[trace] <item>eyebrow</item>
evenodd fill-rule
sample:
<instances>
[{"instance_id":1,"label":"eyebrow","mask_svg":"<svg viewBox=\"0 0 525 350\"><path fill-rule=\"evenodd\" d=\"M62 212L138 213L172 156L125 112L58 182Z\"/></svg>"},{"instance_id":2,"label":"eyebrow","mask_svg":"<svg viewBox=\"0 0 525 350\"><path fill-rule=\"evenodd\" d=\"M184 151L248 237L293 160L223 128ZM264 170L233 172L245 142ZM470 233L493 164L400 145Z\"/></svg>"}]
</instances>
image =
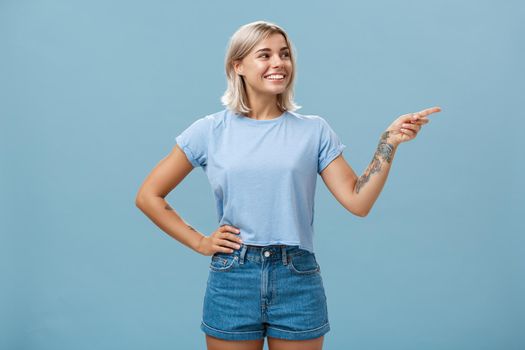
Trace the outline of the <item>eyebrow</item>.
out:
<instances>
[{"instance_id":1,"label":"eyebrow","mask_svg":"<svg viewBox=\"0 0 525 350\"><path fill-rule=\"evenodd\" d=\"M263 48L258 50L254 53L257 53L261 51L271 51L271 49L269 48ZM287 46L285 47L283 47L279 50L282 51L290 48L287 47Z\"/></svg>"}]
</instances>

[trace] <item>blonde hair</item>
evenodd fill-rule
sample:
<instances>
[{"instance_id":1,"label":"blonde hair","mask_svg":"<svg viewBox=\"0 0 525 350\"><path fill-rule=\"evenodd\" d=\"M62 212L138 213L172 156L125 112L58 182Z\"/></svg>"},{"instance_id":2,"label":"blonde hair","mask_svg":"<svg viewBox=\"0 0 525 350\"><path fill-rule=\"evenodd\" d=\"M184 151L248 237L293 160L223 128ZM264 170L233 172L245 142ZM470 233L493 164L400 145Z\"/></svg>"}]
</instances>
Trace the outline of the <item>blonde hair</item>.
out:
<instances>
[{"instance_id":1,"label":"blonde hair","mask_svg":"<svg viewBox=\"0 0 525 350\"><path fill-rule=\"evenodd\" d=\"M251 110L248 105L248 98L243 77L237 74L234 69L233 64L236 60L241 60L248 55L255 46L261 41L276 33L283 35L287 45L290 49L290 56L292 67L287 88L283 93L277 95L277 105L282 110L294 111L303 107L296 104L293 99L294 95L294 83L296 66L295 57L295 51L291 41L285 31L279 25L266 21L256 21L242 26L234 33L230 39L225 59L225 66L227 81L227 88L221 99L222 104L238 114L248 114Z\"/></svg>"}]
</instances>

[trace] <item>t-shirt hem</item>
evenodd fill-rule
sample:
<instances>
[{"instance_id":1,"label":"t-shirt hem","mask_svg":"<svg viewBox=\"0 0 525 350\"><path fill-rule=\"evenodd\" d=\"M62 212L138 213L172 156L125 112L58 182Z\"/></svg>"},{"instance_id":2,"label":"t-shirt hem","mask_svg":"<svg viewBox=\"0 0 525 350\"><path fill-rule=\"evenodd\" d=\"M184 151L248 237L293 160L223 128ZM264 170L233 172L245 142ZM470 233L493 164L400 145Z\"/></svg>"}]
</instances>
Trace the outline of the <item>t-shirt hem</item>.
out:
<instances>
[{"instance_id":1,"label":"t-shirt hem","mask_svg":"<svg viewBox=\"0 0 525 350\"><path fill-rule=\"evenodd\" d=\"M176 142L182 149L190 162L195 168L200 166L194 156L192 151L180 137L181 136L179 136L175 138Z\"/></svg>"},{"instance_id":2,"label":"t-shirt hem","mask_svg":"<svg viewBox=\"0 0 525 350\"><path fill-rule=\"evenodd\" d=\"M346 145L342 144L333 152L333 153L328 156L321 166L319 171L318 172L319 174L339 155L341 154L346 147Z\"/></svg>"}]
</instances>

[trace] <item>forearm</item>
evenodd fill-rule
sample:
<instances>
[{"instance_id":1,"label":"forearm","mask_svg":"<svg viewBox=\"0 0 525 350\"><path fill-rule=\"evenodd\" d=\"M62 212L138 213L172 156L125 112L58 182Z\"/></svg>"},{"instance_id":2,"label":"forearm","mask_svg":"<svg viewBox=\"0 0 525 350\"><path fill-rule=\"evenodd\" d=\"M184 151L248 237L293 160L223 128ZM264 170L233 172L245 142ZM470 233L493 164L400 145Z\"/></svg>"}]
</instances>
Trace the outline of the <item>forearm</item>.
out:
<instances>
[{"instance_id":1,"label":"forearm","mask_svg":"<svg viewBox=\"0 0 525 350\"><path fill-rule=\"evenodd\" d=\"M166 233L181 243L197 252L200 241L204 236L190 225L186 223L170 205L161 196L144 196L137 199L136 204L138 208L160 228Z\"/></svg>"},{"instance_id":2,"label":"forearm","mask_svg":"<svg viewBox=\"0 0 525 350\"><path fill-rule=\"evenodd\" d=\"M394 144L389 141L389 131L385 131L381 136L380 140L371 162L365 172L357 179L354 191L355 200L364 215L367 215L380 194L385 183L398 145Z\"/></svg>"}]
</instances>

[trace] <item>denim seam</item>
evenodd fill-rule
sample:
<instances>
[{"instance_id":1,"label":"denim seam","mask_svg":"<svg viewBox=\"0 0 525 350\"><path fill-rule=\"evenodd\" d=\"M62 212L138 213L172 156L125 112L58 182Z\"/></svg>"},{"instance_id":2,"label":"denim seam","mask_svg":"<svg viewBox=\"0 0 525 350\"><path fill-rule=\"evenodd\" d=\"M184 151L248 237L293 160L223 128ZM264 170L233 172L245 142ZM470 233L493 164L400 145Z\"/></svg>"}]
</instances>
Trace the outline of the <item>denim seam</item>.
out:
<instances>
[{"instance_id":1,"label":"denim seam","mask_svg":"<svg viewBox=\"0 0 525 350\"><path fill-rule=\"evenodd\" d=\"M207 327L218 332L233 334L237 334L254 333L263 332L264 330L265 329L260 330L250 331L243 331L233 332L220 330L215 328L208 325L202 320L201 322Z\"/></svg>"},{"instance_id":2,"label":"denim seam","mask_svg":"<svg viewBox=\"0 0 525 350\"><path fill-rule=\"evenodd\" d=\"M294 272L298 274L313 274L319 272L320 272L320 266L317 262L317 261L314 256L314 259L316 263L317 266L316 269L312 270L301 271L296 269L293 262L293 259L290 259L289 262L288 267Z\"/></svg>"},{"instance_id":3,"label":"denim seam","mask_svg":"<svg viewBox=\"0 0 525 350\"><path fill-rule=\"evenodd\" d=\"M320 272L320 268L319 266L314 270L300 271L296 269L293 265L293 263L290 263L289 266L290 270L291 270L295 273L299 274L300 275L305 275L314 274Z\"/></svg>"},{"instance_id":4,"label":"denim seam","mask_svg":"<svg viewBox=\"0 0 525 350\"><path fill-rule=\"evenodd\" d=\"M319 327L313 329L302 331L292 331L286 330L271 326L267 326L267 328L270 328L285 332L292 333L300 333L311 332L317 330L318 330L327 326L328 324L329 326L329 322L328 322L323 325Z\"/></svg>"},{"instance_id":5,"label":"denim seam","mask_svg":"<svg viewBox=\"0 0 525 350\"><path fill-rule=\"evenodd\" d=\"M234 256L230 264L228 261L228 259L225 259L221 257L214 257L216 258L220 261L228 263L228 265L224 265L221 267L220 268L213 266L213 260L212 258L212 263L210 263L210 269L217 272L225 272L230 270L233 266L235 262L238 258L237 256Z\"/></svg>"}]
</instances>

